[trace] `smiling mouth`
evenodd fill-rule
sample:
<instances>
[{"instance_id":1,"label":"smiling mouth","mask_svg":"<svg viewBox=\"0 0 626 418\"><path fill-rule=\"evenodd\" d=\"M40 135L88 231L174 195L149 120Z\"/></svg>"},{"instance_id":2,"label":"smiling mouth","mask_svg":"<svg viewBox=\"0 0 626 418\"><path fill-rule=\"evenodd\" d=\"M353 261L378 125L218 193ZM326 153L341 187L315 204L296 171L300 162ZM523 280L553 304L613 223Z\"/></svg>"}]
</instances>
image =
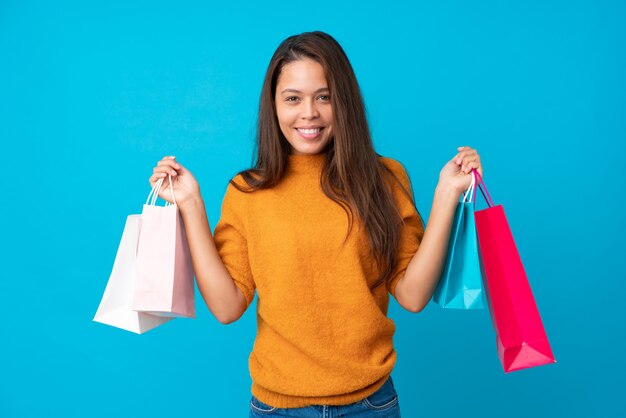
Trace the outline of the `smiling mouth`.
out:
<instances>
[{"instance_id":1,"label":"smiling mouth","mask_svg":"<svg viewBox=\"0 0 626 418\"><path fill-rule=\"evenodd\" d=\"M314 139L318 137L323 129L325 129L323 127L319 127L319 128L308 129L296 128L297 132L298 131L299 135L305 139Z\"/></svg>"}]
</instances>

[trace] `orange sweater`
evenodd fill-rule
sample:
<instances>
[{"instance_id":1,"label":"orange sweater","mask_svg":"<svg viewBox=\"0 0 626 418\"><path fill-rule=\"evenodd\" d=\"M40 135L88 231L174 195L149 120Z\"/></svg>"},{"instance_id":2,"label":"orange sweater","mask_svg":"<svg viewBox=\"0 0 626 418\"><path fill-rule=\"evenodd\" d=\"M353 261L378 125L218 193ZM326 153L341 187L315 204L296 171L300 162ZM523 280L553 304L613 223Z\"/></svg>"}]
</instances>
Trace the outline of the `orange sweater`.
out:
<instances>
[{"instance_id":1,"label":"orange sweater","mask_svg":"<svg viewBox=\"0 0 626 418\"><path fill-rule=\"evenodd\" d=\"M222 205L221 217L215 228L214 239L219 253L233 280L246 298L248 307L257 291L257 335L249 361L253 395L265 403L281 408L301 407L316 404L341 405L356 402L370 395L380 388L391 373L396 361L392 338L395 331L395 323L387 316L389 297L418 247L424 232L423 221L396 183L393 192L405 222L398 252L398 266L389 286L381 285L373 291L368 290L378 277L375 261L371 258L366 234L357 218L345 246L341 247L348 225L347 216L341 207L324 195L319 182L325 154L312 155L290 155L287 171L280 183L273 188L245 194L229 184ZM409 179L403 166L395 160L382 157L383 163L395 173L407 190L411 191ZM239 174L233 180L238 184L247 185Z\"/></svg>"}]
</instances>

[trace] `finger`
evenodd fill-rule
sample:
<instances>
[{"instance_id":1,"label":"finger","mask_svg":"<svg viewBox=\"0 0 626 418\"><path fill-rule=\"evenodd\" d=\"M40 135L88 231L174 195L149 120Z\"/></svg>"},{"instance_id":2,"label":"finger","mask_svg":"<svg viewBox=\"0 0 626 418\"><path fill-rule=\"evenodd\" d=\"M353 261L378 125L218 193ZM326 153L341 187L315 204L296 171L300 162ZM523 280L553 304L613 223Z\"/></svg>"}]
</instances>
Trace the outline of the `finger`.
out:
<instances>
[{"instance_id":1,"label":"finger","mask_svg":"<svg viewBox=\"0 0 626 418\"><path fill-rule=\"evenodd\" d=\"M456 160L457 164L461 164L468 160L468 156L471 155L464 151L460 153L459 153L457 158Z\"/></svg>"},{"instance_id":2,"label":"finger","mask_svg":"<svg viewBox=\"0 0 626 418\"><path fill-rule=\"evenodd\" d=\"M169 166L167 166L163 165L165 166L160 166L156 167L153 169L153 173L167 173L169 174L176 175L178 174L176 170Z\"/></svg>"},{"instance_id":3,"label":"finger","mask_svg":"<svg viewBox=\"0 0 626 418\"><path fill-rule=\"evenodd\" d=\"M154 173L149 179L150 182L153 186L159 179L163 179L166 180L169 173L165 172L156 172L158 173Z\"/></svg>"},{"instance_id":4,"label":"finger","mask_svg":"<svg viewBox=\"0 0 626 418\"><path fill-rule=\"evenodd\" d=\"M464 161L461 167L461 171L465 173L467 173L471 171L471 167L477 163L474 161Z\"/></svg>"},{"instance_id":5,"label":"finger","mask_svg":"<svg viewBox=\"0 0 626 418\"><path fill-rule=\"evenodd\" d=\"M468 174L473 170L471 169L476 169L479 171L479 175L481 171L480 168L481 167L480 163L474 161L465 165L465 167L463 171L467 174Z\"/></svg>"},{"instance_id":6,"label":"finger","mask_svg":"<svg viewBox=\"0 0 626 418\"><path fill-rule=\"evenodd\" d=\"M458 152L452 160L453 161L458 165L459 165L462 163L464 155L462 152Z\"/></svg>"},{"instance_id":7,"label":"finger","mask_svg":"<svg viewBox=\"0 0 626 418\"><path fill-rule=\"evenodd\" d=\"M149 182L150 186L153 188L156 184L161 178L166 176L166 174L164 173L159 173L155 174L154 173L151 177L150 175Z\"/></svg>"},{"instance_id":8,"label":"finger","mask_svg":"<svg viewBox=\"0 0 626 418\"><path fill-rule=\"evenodd\" d=\"M462 150L457 154L456 161L457 164L461 164L468 157L476 153L476 151L468 147L465 147L467 148Z\"/></svg>"},{"instance_id":9,"label":"finger","mask_svg":"<svg viewBox=\"0 0 626 418\"><path fill-rule=\"evenodd\" d=\"M473 155L477 155L477 151L474 149L468 148L470 149L466 149L459 152L459 156L463 158L464 157L472 156Z\"/></svg>"},{"instance_id":10,"label":"finger","mask_svg":"<svg viewBox=\"0 0 626 418\"><path fill-rule=\"evenodd\" d=\"M477 153L473 152L460 156L458 160L461 160L462 164L466 166L469 162L476 161L480 161Z\"/></svg>"},{"instance_id":11,"label":"finger","mask_svg":"<svg viewBox=\"0 0 626 418\"><path fill-rule=\"evenodd\" d=\"M174 176L178 175L177 171L168 165L161 165L163 166L158 166L153 169L153 173L165 173Z\"/></svg>"},{"instance_id":12,"label":"finger","mask_svg":"<svg viewBox=\"0 0 626 418\"><path fill-rule=\"evenodd\" d=\"M463 164L467 164L471 162L476 162L480 160L474 155L470 155L462 158L462 160Z\"/></svg>"},{"instance_id":13,"label":"finger","mask_svg":"<svg viewBox=\"0 0 626 418\"><path fill-rule=\"evenodd\" d=\"M180 164L179 164L173 160L162 160L157 163L157 166L169 166L173 168L178 169L181 167Z\"/></svg>"},{"instance_id":14,"label":"finger","mask_svg":"<svg viewBox=\"0 0 626 418\"><path fill-rule=\"evenodd\" d=\"M155 182L159 180L160 178L164 178L167 177L168 173L164 172L156 172L158 173L154 173L151 177L150 175L150 180Z\"/></svg>"},{"instance_id":15,"label":"finger","mask_svg":"<svg viewBox=\"0 0 626 418\"><path fill-rule=\"evenodd\" d=\"M173 160L177 157L173 156L165 156L161 159L164 160Z\"/></svg>"}]
</instances>

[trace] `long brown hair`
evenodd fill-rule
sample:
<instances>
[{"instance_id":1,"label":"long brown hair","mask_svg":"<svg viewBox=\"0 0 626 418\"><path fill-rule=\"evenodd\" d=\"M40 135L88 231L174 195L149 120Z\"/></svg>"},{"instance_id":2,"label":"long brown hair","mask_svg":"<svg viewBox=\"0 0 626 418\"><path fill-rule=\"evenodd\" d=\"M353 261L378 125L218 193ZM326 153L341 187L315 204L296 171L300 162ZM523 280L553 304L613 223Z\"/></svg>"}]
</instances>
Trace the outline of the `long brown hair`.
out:
<instances>
[{"instance_id":1,"label":"long brown hair","mask_svg":"<svg viewBox=\"0 0 626 418\"><path fill-rule=\"evenodd\" d=\"M288 37L278 47L271 59L263 83L260 100L255 149L256 161L251 168L239 172L250 188L244 190L231 179L231 184L240 191L249 192L272 187L279 183L286 169L290 147L279 126L275 108L275 92L278 79L282 69L287 63L306 58L312 59L323 65L329 89L333 116L333 135L326 147L326 156L320 180L323 192L344 209L349 220L348 237L353 226L353 209L367 231L371 254L375 258L378 268L382 273L372 288L376 287L390 279L396 265L396 253L400 238L400 228L403 221L389 187L389 173L416 206L412 194L404 188L399 180L379 159L380 155L374 151L361 92L352 67L343 49L333 37L321 31L314 31Z\"/></svg>"}]
</instances>

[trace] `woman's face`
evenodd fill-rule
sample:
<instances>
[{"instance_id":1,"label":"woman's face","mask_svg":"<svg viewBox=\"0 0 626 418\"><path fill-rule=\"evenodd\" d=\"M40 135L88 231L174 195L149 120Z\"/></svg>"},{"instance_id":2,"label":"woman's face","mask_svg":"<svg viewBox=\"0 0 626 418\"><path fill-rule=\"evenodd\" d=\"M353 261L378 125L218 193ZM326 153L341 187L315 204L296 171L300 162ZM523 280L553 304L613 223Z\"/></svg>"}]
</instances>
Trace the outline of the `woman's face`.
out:
<instances>
[{"instance_id":1,"label":"woman's face","mask_svg":"<svg viewBox=\"0 0 626 418\"><path fill-rule=\"evenodd\" d=\"M311 59L306 58L289 63L284 66L279 77L275 93L276 113L281 130L291 147L291 154L316 154L323 150L332 137L332 110L329 91L324 71L321 64Z\"/></svg>"}]
</instances>

